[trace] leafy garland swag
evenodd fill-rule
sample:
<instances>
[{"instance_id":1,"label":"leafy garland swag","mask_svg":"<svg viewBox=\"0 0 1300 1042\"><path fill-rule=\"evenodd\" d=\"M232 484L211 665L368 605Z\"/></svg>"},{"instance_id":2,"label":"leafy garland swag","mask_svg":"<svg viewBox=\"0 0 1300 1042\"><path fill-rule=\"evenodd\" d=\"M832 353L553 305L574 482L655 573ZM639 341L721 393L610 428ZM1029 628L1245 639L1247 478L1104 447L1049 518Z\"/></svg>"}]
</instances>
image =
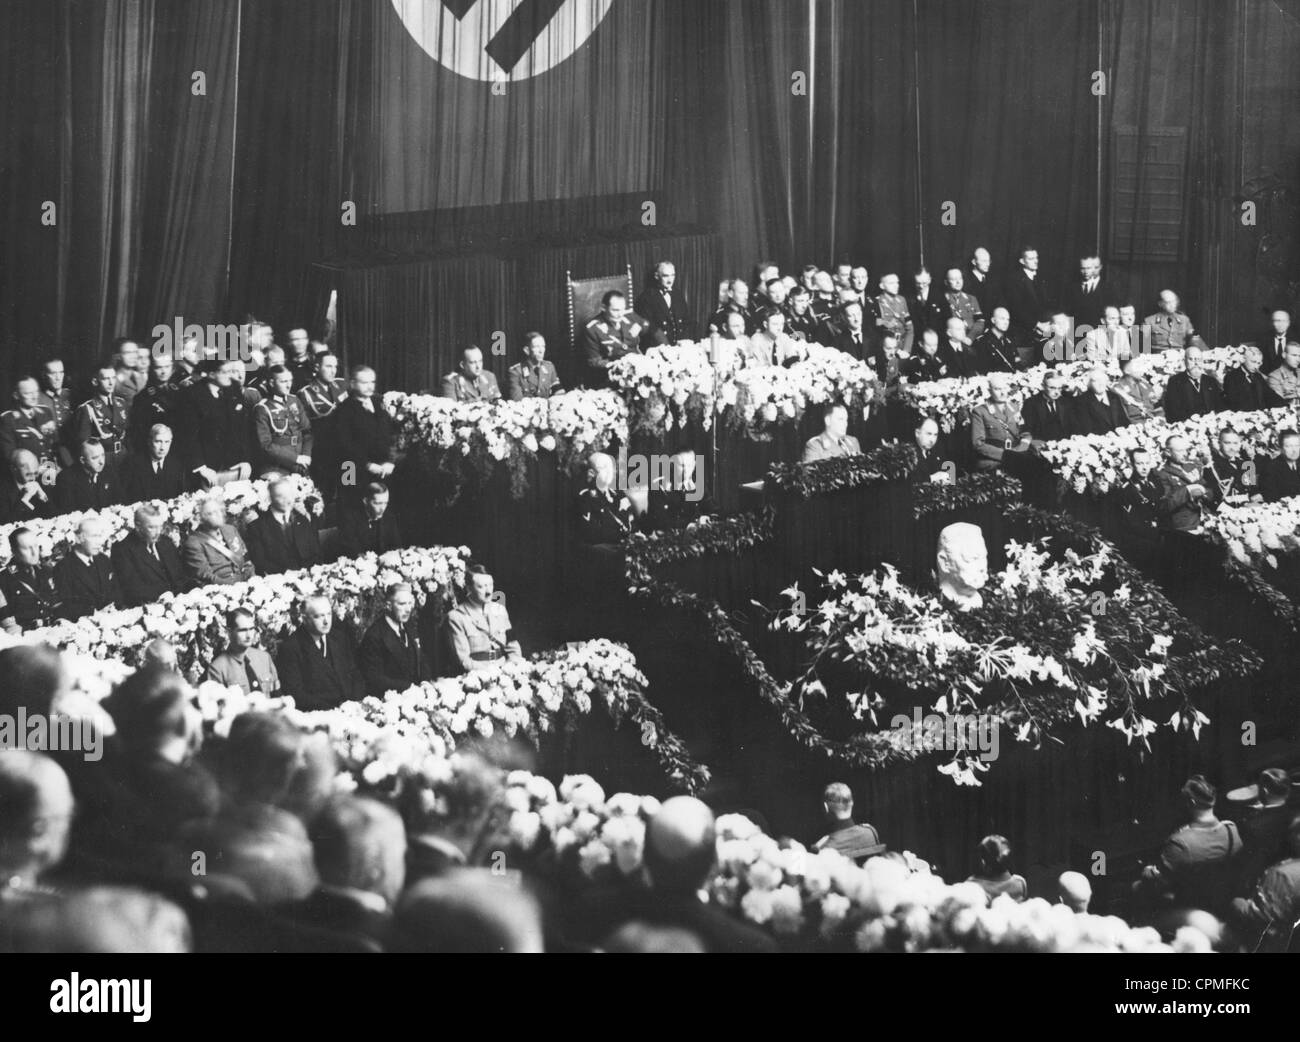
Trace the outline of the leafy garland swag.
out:
<instances>
[{"instance_id":1,"label":"leafy garland swag","mask_svg":"<svg viewBox=\"0 0 1300 1042\"><path fill-rule=\"evenodd\" d=\"M793 739L805 748L846 767L875 770L915 759L925 751L918 743L900 743L879 732L854 734L843 740L827 738L793 697L791 687L776 680L718 602L653 575L660 564L699 558L725 550L732 552L762 546L771 538L771 515L768 511L727 519L702 539L677 534L668 539L654 538L634 542L629 548L626 567L631 593L669 610L697 616L716 643L735 660L761 700L775 713ZM1007 509L1006 517L1034 540L1048 540L1056 552L1082 558L1103 558L1110 586L1126 590L1110 621L1111 636L1120 643L1115 663L1140 642L1151 643L1154 638L1176 633L1182 647L1165 662L1163 692L1182 696L1170 725L1198 731L1206 719L1190 702L1188 694L1224 678L1252 674L1261 667L1259 656L1235 641L1218 647L1180 615L1159 589L1123 559L1094 529L1068 518L1017 505ZM1034 696L1032 706L1022 696L1009 706L985 706L1001 715L1022 740L1040 740L1052 727L1077 714L1085 720L1098 718L1097 699ZM1005 639L1033 646L1042 632L1042 615L1031 611L1026 618L1004 614L995 619L970 620L971 638L992 646ZM1122 716L1110 724L1143 742L1152 728L1135 709L1136 692L1126 690ZM884 469L863 467L861 461L836 461L845 464L828 482L839 488L854 487ZM792 486L812 495L813 484L807 477L787 473ZM944 684L962 678L942 676Z\"/></svg>"}]
</instances>

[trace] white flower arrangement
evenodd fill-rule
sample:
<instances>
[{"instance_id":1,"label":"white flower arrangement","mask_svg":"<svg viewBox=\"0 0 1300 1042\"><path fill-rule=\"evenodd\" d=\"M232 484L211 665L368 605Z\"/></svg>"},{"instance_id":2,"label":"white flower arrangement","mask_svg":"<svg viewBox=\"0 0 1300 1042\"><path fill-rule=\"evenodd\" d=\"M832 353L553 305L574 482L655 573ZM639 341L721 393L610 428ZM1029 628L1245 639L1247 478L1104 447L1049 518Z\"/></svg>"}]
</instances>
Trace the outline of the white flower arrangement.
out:
<instances>
[{"instance_id":1,"label":"white flower arrangement","mask_svg":"<svg viewBox=\"0 0 1300 1042\"><path fill-rule=\"evenodd\" d=\"M1223 542L1233 557L1245 564L1255 566L1267 562L1277 567L1276 554L1300 551L1300 496L1269 503L1250 503L1233 506L1224 504L1213 514L1206 516L1202 525L1205 532Z\"/></svg>"},{"instance_id":2,"label":"white flower arrangement","mask_svg":"<svg viewBox=\"0 0 1300 1042\"><path fill-rule=\"evenodd\" d=\"M134 526L134 511L144 503L108 507L98 511L74 511L51 518L14 523L0 527L0 567L7 565L12 557L8 535L20 528L26 528L34 534L43 562L55 562L70 552L76 541L78 524L87 517L97 517L104 526L106 550L131 532ZM256 511L270 507L269 484L267 480L232 482L209 491L190 493L165 501L150 501L163 513L165 533L178 547L197 524L199 506L209 498L220 497L225 503L229 523L240 525ZM322 496L308 477L290 474L285 479L294 487L296 508L310 515L319 516L323 509Z\"/></svg>"},{"instance_id":3,"label":"white flower arrangement","mask_svg":"<svg viewBox=\"0 0 1300 1042\"><path fill-rule=\"evenodd\" d=\"M1104 435L1081 435L1047 443L1040 453L1057 474L1078 492L1090 490L1101 495L1128 479L1131 473L1129 453L1134 448L1143 448L1153 453L1157 460L1162 459L1165 443L1170 436L1177 434L1187 438L1191 453L1204 463L1209 461L1211 448L1222 430L1233 430L1241 436L1243 456L1247 458L1263 456L1276 449L1279 434L1300 422L1295 412L1287 407L1253 412L1224 412L1199 415L1173 424L1157 419L1121 428Z\"/></svg>"},{"instance_id":4,"label":"white flower arrangement","mask_svg":"<svg viewBox=\"0 0 1300 1042\"><path fill-rule=\"evenodd\" d=\"M526 734L532 737L550 730L562 709L588 714L598 700L616 719L625 716L632 699L649 685L628 648L602 638L534 659L505 660L488 669L429 682L322 711L293 713L296 723L329 734L346 767L363 772L376 757L366 751L374 740L397 738L406 747L432 753L447 752L468 738ZM388 754L384 762L396 770L397 760Z\"/></svg>"},{"instance_id":5,"label":"white flower arrangement","mask_svg":"<svg viewBox=\"0 0 1300 1042\"><path fill-rule=\"evenodd\" d=\"M83 618L29 631L23 639L30 642L44 641L63 649L98 659L134 661L152 639L161 637L174 643L187 673L211 660L225 643L225 615L238 606L254 611L268 649L273 652L276 640L296 622L295 609L309 595L319 591L330 598L336 615L360 629L376 609L387 586L397 582L410 582L421 605L429 596L452 602L457 587L462 587L470 552L465 546L395 549L380 555L370 554L271 576L258 576L241 583L208 586L167 596L156 602L132 609L104 609Z\"/></svg>"},{"instance_id":6,"label":"white flower arrangement","mask_svg":"<svg viewBox=\"0 0 1300 1042\"><path fill-rule=\"evenodd\" d=\"M670 346L652 347L644 354L629 354L608 367L611 384L622 392L634 417L641 414L644 426L670 429L684 417L695 417L708 429L713 421L717 374L709 359L708 345L688 342Z\"/></svg>"},{"instance_id":7,"label":"white flower arrangement","mask_svg":"<svg viewBox=\"0 0 1300 1042\"><path fill-rule=\"evenodd\" d=\"M607 446L613 438L626 439L628 410L621 397L611 390L565 392L547 399L527 397L519 401L458 402L443 397L391 391L384 395L384 406L397 423L397 447L405 452L418 448L458 452L464 456L481 451L496 462L506 461L519 454L535 455L540 451L557 451L575 456Z\"/></svg>"},{"instance_id":8,"label":"white flower arrangement","mask_svg":"<svg viewBox=\"0 0 1300 1042\"><path fill-rule=\"evenodd\" d=\"M801 347L802 357L788 368L776 366L740 370L722 386L717 406L719 412L731 410L731 422L752 437L770 437L770 428L778 423L797 423L807 408L841 400L850 408L867 406L876 395L877 377L870 366L845 352L812 344Z\"/></svg>"}]
</instances>

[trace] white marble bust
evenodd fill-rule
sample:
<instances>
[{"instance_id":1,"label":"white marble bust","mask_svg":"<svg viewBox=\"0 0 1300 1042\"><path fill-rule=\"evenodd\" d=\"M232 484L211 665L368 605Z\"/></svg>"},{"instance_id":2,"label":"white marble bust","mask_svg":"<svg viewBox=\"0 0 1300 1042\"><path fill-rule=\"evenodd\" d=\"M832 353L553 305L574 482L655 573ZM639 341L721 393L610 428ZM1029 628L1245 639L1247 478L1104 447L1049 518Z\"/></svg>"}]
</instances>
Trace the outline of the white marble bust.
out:
<instances>
[{"instance_id":1,"label":"white marble bust","mask_svg":"<svg viewBox=\"0 0 1300 1042\"><path fill-rule=\"evenodd\" d=\"M962 522L949 525L940 532L936 562L936 569L941 595L959 610L964 611L981 607L983 602L980 591L988 582L988 552L981 530L977 525Z\"/></svg>"}]
</instances>

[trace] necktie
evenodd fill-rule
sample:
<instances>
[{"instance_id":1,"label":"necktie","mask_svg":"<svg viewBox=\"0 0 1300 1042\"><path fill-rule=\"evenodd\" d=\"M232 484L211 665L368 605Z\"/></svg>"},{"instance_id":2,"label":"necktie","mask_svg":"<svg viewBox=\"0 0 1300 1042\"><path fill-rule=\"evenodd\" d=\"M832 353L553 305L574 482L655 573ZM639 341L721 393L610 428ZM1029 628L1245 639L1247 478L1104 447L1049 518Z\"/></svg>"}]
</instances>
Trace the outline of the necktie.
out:
<instances>
[{"instance_id":1,"label":"necktie","mask_svg":"<svg viewBox=\"0 0 1300 1042\"><path fill-rule=\"evenodd\" d=\"M249 692L260 690L260 683L252 666L249 660L245 657L245 668Z\"/></svg>"},{"instance_id":2,"label":"necktie","mask_svg":"<svg viewBox=\"0 0 1300 1042\"><path fill-rule=\"evenodd\" d=\"M153 464L153 471L155 475L159 475L161 468L161 461L155 461Z\"/></svg>"},{"instance_id":3,"label":"necktie","mask_svg":"<svg viewBox=\"0 0 1300 1042\"><path fill-rule=\"evenodd\" d=\"M159 560L159 555L156 544L151 543L149 547L150 553L155 560Z\"/></svg>"},{"instance_id":4,"label":"necktie","mask_svg":"<svg viewBox=\"0 0 1300 1042\"><path fill-rule=\"evenodd\" d=\"M665 291L664 296L665 303L667 307L671 308L671 293Z\"/></svg>"},{"instance_id":5,"label":"necktie","mask_svg":"<svg viewBox=\"0 0 1300 1042\"><path fill-rule=\"evenodd\" d=\"M1054 401L1049 400L1048 407L1049 415L1055 417L1056 407Z\"/></svg>"},{"instance_id":6,"label":"necktie","mask_svg":"<svg viewBox=\"0 0 1300 1042\"><path fill-rule=\"evenodd\" d=\"M322 657L328 658L326 639L323 635L319 640L319 647Z\"/></svg>"}]
</instances>

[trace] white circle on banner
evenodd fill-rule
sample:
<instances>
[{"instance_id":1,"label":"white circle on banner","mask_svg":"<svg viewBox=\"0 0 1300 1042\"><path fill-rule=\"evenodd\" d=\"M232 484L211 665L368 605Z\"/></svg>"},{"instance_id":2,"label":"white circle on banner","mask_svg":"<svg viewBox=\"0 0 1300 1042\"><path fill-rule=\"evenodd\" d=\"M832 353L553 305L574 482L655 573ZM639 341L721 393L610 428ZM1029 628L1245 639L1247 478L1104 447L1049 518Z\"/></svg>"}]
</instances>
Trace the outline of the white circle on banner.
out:
<instances>
[{"instance_id":1,"label":"white circle on banner","mask_svg":"<svg viewBox=\"0 0 1300 1042\"><path fill-rule=\"evenodd\" d=\"M408 33L427 54L443 66L464 77L481 81L519 81L545 72L571 57L592 35L609 10L614 0L392 0L393 6Z\"/></svg>"}]
</instances>

